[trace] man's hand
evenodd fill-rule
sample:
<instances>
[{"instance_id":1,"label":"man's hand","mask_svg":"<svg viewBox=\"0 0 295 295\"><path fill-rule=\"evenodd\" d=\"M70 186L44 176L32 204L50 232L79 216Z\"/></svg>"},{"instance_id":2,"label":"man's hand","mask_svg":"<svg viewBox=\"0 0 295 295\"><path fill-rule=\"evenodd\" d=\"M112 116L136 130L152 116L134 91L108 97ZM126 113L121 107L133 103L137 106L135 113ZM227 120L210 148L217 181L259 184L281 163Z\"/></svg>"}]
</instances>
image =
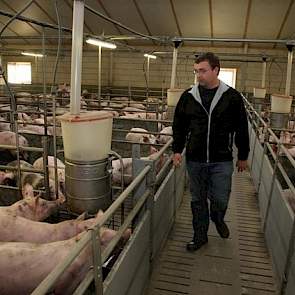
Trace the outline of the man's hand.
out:
<instances>
[{"instance_id":1,"label":"man's hand","mask_svg":"<svg viewBox=\"0 0 295 295\"><path fill-rule=\"evenodd\" d=\"M246 170L247 166L247 160L237 160L236 165L237 169L238 167L238 172L244 172L242 171Z\"/></svg>"},{"instance_id":2,"label":"man's hand","mask_svg":"<svg viewBox=\"0 0 295 295\"><path fill-rule=\"evenodd\" d=\"M181 154L179 153L175 153L173 156L173 165L177 167L178 166L181 164L182 158Z\"/></svg>"}]
</instances>

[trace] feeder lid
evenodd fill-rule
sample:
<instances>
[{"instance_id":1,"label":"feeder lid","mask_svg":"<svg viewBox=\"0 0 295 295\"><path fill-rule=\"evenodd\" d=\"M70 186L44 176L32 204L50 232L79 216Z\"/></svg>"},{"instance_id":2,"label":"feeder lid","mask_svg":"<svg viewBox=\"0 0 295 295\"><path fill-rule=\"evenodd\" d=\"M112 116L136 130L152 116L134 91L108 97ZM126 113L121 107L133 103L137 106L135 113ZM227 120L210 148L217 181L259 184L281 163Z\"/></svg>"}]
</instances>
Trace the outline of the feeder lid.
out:
<instances>
[{"instance_id":1,"label":"feeder lid","mask_svg":"<svg viewBox=\"0 0 295 295\"><path fill-rule=\"evenodd\" d=\"M81 112L80 114L74 115L76 114L67 113L63 115L58 117L58 119L62 121L73 122L85 122L102 120L109 119L113 118L113 115L111 113L104 111L89 111L85 112Z\"/></svg>"},{"instance_id":2,"label":"feeder lid","mask_svg":"<svg viewBox=\"0 0 295 295\"><path fill-rule=\"evenodd\" d=\"M280 94L272 94L271 97L288 98L286 99L289 99L293 97L291 96Z\"/></svg>"}]
</instances>

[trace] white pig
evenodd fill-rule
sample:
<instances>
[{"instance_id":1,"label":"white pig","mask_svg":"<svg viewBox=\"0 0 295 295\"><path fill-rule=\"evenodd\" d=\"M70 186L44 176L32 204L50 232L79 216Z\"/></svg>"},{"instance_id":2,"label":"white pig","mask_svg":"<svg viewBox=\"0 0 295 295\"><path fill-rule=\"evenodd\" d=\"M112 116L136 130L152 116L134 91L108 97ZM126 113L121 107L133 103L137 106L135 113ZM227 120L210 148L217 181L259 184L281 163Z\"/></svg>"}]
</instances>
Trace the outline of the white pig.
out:
<instances>
[{"instance_id":1,"label":"white pig","mask_svg":"<svg viewBox=\"0 0 295 295\"><path fill-rule=\"evenodd\" d=\"M156 142L156 137L152 134L147 134L148 131L142 128L131 128L130 132L125 136L126 140L136 143L148 143L155 144ZM139 133L132 133L132 131L141 132Z\"/></svg>"},{"instance_id":2,"label":"white pig","mask_svg":"<svg viewBox=\"0 0 295 295\"><path fill-rule=\"evenodd\" d=\"M101 211L97 214L95 218L91 218L87 220L68 220L54 224L42 222L34 221L8 213L10 212L0 211L0 222L1 226L0 237L0 241L5 242L22 242L45 243L69 239L70 238L88 229L100 220L103 213Z\"/></svg>"},{"instance_id":3,"label":"white pig","mask_svg":"<svg viewBox=\"0 0 295 295\"><path fill-rule=\"evenodd\" d=\"M60 262L64 260L74 246L81 237L82 234L67 240L50 243L38 244L20 242L14 243L0 243L0 295L26 295L31 293ZM49 292L51 294L62 295L73 294L73 292L88 272L92 265L92 246L88 245L65 271L54 286ZM116 234L116 231L105 228L100 228L100 243L103 250ZM127 230L122 237L124 243L130 238L130 230Z\"/></svg>"},{"instance_id":4,"label":"white pig","mask_svg":"<svg viewBox=\"0 0 295 295\"><path fill-rule=\"evenodd\" d=\"M60 205L65 202L65 198L60 198L54 201L48 201L43 199L39 197L27 197L27 198L20 200L13 204L9 206L0 206L0 212L6 212L16 216L22 217L28 219L35 221L42 221L44 220L57 210Z\"/></svg>"}]
</instances>

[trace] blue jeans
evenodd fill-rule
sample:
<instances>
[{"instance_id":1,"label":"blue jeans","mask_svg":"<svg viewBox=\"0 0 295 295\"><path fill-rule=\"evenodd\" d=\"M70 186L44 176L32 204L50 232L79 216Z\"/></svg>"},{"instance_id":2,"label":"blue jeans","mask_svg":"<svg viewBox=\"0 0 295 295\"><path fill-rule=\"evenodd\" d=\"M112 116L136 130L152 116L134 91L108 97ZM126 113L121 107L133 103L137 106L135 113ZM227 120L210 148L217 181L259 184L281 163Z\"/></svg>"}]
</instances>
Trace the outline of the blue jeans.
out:
<instances>
[{"instance_id":1,"label":"blue jeans","mask_svg":"<svg viewBox=\"0 0 295 295\"><path fill-rule=\"evenodd\" d=\"M212 221L216 222L223 219L227 208L231 190L233 167L233 162L231 161L211 163L203 163L186 160L187 168L190 181L190 189L192 200L191 204L193 216L193 225L195 233L200 231L203 235L208 232L209 222L209 217L208 198L210 201L210 214Z\"/></svg>"}]
</instances>

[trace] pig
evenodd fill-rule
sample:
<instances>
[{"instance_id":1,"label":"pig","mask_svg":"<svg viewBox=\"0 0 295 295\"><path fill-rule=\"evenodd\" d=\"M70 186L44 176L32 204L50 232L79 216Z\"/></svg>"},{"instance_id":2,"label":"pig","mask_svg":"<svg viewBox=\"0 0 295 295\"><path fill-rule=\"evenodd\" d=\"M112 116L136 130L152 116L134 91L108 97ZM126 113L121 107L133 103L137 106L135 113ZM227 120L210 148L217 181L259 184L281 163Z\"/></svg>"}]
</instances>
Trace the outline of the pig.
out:
<instances>
[{"instance_id":1,"label":"pig","mask_svg":"<svg viewBox=\"0 0 295 295\"><path fill-rule=\"evenodd\" d=\"M124 176L123 181L124 179L124 185L127 185L131 183L133 179L132 170L132 158L123 158L123 170ZM113 184L117 185L121 185L121 174L122 172L121 163L119 159L112 161L112 178ZM150 155L147 157L142 157L143 160L154 160L157 156L158 151L156 148L152 147L150 149ZM166 155L162 155L156 165L156 172L159 172L161 168L162 168L165 161L167 159Z\"/></svg>"},{"instance_id":2,"label":"pig","mask_svg":"<svg viewBox=\"0 0 295 295\"><path fill-rule=\"evenodd\" d=\"M54 201L48 201L43 199L39 197L27 197L24 199L20 200L13 204L9 206L4 206L0 207L0 212L6 212L12 215L22 217L34 221L43 221L53 213L64 203L65 199L66 198L62 197Z\"/></svg>"},{"instance_id":3,"label":"pig","mask_svg":"<svg viewBox=\"0 0 295 295\"><path fill-rule=\"evenodd\" d=\"M142 109L136 108L137 107L133 107L129 106L131 107L124 107L122 110L122 111L131 113L133 112L137 113L135 112L142 112Z\"/></svg>"},{"instance_id":4,"label":"pig","mask_svg":"<svg viewBox=\"0 0 295 295\"><path fill-rule=\"evenodd\" d=\"M65 166L63 162L61 160L57 159L57 171L58 181L62 183L65 183ZM54 158L53 156L48 156L48 166L49 176L51 179L55 179ZM43 157L39 157L33 164L33 167L37 169L43 170Z\"/></svg>"},{"instance_id":5,"label":"pig","mask_svg":"<svg viewBox=\"0 0 295 295\"><path fill-rule=\"evenodd\" d=\"M0 224L1 228L0 235L0 241L5 242L25 242L42 243L46 243L68 239L88 229L95 224L100 220L103 213L101 211L97 213L96 217L85 220L68 220L54 224L44 222L34 221L21 217L9 212L0 211Z\"/></svg>"},{"instance_id":6,"label":"pig","mask_svg":"<svg viewBox=\"0 0 295 295\"><path fill-rule=\"evenodd\" d=\"M291 155L291 156L295 158L295 147L291 147L293 148L289 148L288 151Z\"/></svg>"},{"instance_id":7,"label":"pig","mask_svg":"<svg viewBox=\"0 0 295 295\"><path fill-rule=\"evenodd\" d=\"M143 119L139 113L130 114L130 113L123 112L123 115L119 117L121 118L132 119Z\"/></svg>"},{"instance_id":8,"label":"pig","mask_svg":"<svg viewBox=\"0 0 295 295\"><path fill-rule=\"evenodd\" d=\"M70 239L66 240L49 243L39 244L21 242L0 243L0 295L26 295L31 293L60 262L64 260L80 238L81 234ZM51 294L61 295L73 294L74 291L86 275L93 264L92 255L92 245L88 244L81 252L77 258L73 262L64 272L55 285L49 292ZM102 227L100 230L100 244L103 251L117 233L116 231ZM131 231L127 229L122 238L124 244L130 238Z\"/></svg>"},{"instance_id":9,"label":"pig","mask_svg":"<svg viewBox=\"0 0 295 295\"><path fill-rule=\"evenodd\" d=\"M124 180L124 184L127 185L131 183L133 178L132 177L132 158L123 158L123 166ZM119 185L121 184L121 176L122 170L121 163L119 159L112 161L112 179L114 184Z\"/></svg>"},{"instance_id":10,"label":"pig","mask_svg":"<svg viewBox=\"0 0 295 295\"><path fill-rule=\"evenodd\" d=\"M112 114L114 118L115 117L119 117L119 112L113 110L110 108L106 107L102 109L106 111L107 111L107 112Z\"/></svg>"},{"instance_id":11,"label":"pig","mask_svg":"<svg viewBox=\"0 0 295 295\"><path fill-rule=\"evenodd\" d=\"M15 133L11 131L4 131L0 132L0 145L9 145L16 146L16 133ZM28 146L28 142L26 138L21 135L18 135L19 142L19 146L26 147ZM21 150L20 154L25 160L27 157L27 156L26 152L22 152ZM14 150L10 150L10 152L12 156L16 156L16 151ZM0 149L0 151L2 150L4 149Z\"/></svg>"},{"instance_id":12,"label":"pig","mask_svg":"<svg viewBox=\"0 0 295 295\"><path fill-rule=\"evenodd\" d=\"M142 110L140 111L145 110L146 110L146 106L142 104L138 103L130 103L130 107L132 107Z\"/></svg>"},{"instance_id":13,"label":"pig","mask_svg":"<svg viewBox=\"0 0 295 295\"><path fill-rule=\"evenodd\" d=\"M172 128L173 127L169 126L164 128L160 131L160 135L158 135L157 140L158 142L162 144L166 144L171 138L171 137L173 134Z\"/></svg>"},{"instance_id":14,"label":"pig","mask_svg":"<svg viewBox=\"0 0 295 295\"><path fill-rule=\"evenodd\" d=\"M0 184L4 184L13 186L16 185L17 181L18 171L16 170L8 170L8 169L4 172L5 171L0 171ZM33 168L33 166L29 163L23 160L20 160L20 165L19 165L21 169L28 168ZM18 161L16 160L13 161L8 163L7 166L16 167L18 166ZM21 177L28 172L22 172L21 170Z\"/></svg>"},{"instance_id":15,"label":"pig","mask_svg":"<svg viewBox=\"0 0 295 295\"><path fill-rule=\"evenodd\" d=\"M6 121L5 118L0 117L0 131L10 131L10 123L6 122L4 121Z\"/></svg>"},{"instance_id":16,"label":"pig","mask_svg":"<svg viewBox=\"0 0 295 295\"><path fill-rule=\"evenodd\" d=\"M25 172L21 171L21 177L20 181L22 189L22 198L33 196L40 196L41 193L40 190L44 190L45 186L45 181L44 176L39 173L29 172ZM16 185L18 173L16 169L12 171L7 170L6 172L0 171L0 184ZM55 184L53 179L49 179L49 183L50 199L54 200L56 199L55 188ZM31 164L25 161L20 160L20 169L29 168L34 168ZM17 159L7 164L7 166L17 167L18 164ZM63 196L62 191L63 187L58 187L59 191L58 192L58 196L61 197Z\"/></svg>"},{"instance_id":17,"label":"pig","mask_svg":"<svg viewBox=\"0 0 295 295\"><path fill-rule=\"evenodd\" d=\"M30 116L25 113L21 112L19 113L18 114L18 120L25 123L26 122L30 122L32 121Z\"/></svg>"},{"instance_id":18,"label":"pig","mask_svg":"<svg viewBox=\"0 0 295 295\"><path fill-rule=\"evenodd\" d=\"M291 190L290 189L286 189L282 191L282 195L283 197L287 202L295 214L295 197Z\"/></svg>"},{"instance_id":19,"label":"pig","mask_svg":"<svg viewBox=\"0 0 295 295\"><path fill-rule=\"evenodd\" d=\"M41 196L42 192L45 188L45 180L44 176L39 173L29 173L29 172L24 174L22 178L21 184L22 188L22 197L24 198L30 196ZM55 184L54 180L49 178L49 190L50 194L49 196L49 200L54 200L56 199L55 188ZM58 198L63 197L62 188L61 186L58 186Z\"/></svg>"},{"instance_id":20,"label":"pig","mask_svg":"<svg viewBox=\"0 0 295 295\"><path fill-rule=\"evenodd\" d=\"M147 134L148 131L142 128L131 128L130 132L125 136L126 140L136 143L148 143L155 144L156 142L156 137L152 134ZM137 132L141 132L139 133L132 133L133 131Z\"/></svg>"},{"instance_id":21,"label":"pig","mask_svg":"<svg viewBox=\"0 0 295 295\"><path fill-rule=\"evenodd\" d=\"M19 132L22 133L38 134L43 135L45 134L45 130L44 126L32 125L30 125L24 124L20 126ZM47 130L47 134L49 135L52 135L52 131L48 126Z\"/></svg>"}]
</instances>

